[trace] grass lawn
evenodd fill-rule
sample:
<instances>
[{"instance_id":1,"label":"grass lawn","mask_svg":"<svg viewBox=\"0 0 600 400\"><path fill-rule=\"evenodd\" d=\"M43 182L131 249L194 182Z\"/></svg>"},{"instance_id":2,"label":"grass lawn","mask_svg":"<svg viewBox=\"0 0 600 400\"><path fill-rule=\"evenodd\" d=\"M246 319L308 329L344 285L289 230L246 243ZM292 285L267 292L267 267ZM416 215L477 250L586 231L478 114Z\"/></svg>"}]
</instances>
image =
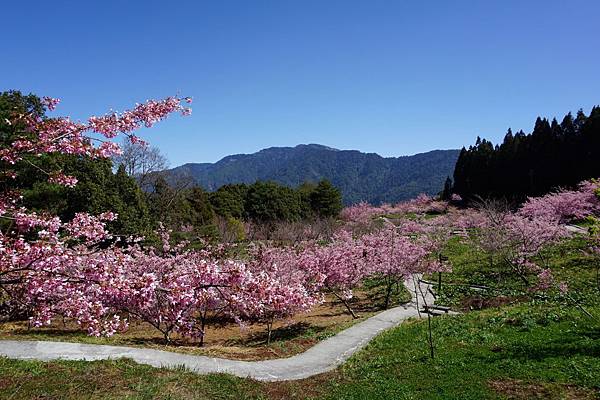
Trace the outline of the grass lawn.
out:
<instances>
[{"instance_id":1,"label":"grass lawn","mask_svg":"<svg viewBox=\"0 0 600 400\"><path fill-rule=\"evenodd\" d=\"M84 361L56 362L46 363L0 359L0 369L2 376L0 380L0 398L5 399L176 399L228 399L259 398L260 386L255 383L221 375L201 377L185 371L172 371L139 365L129 360L85 362Z\"/></svg>"},{"instance_id":2,"label":"grass lawn","mask_svg":"<svg viewBox=\"0 0 600 400\"><path fill-rule=\"evenodd\" d=\"M584 253L585 241L582 237L576 236L547 248L542 252L543 262L548 265L557 281L568 283L570 300L555 293L532 293L514 273L499 260L490 260L485 254L477 250L467 241L453 236L442 253L448 258L452 266L452 273L442 273L442 286L437 303L451 306L460 310L478 309L490 306L516 303L533 297L540 301L560 302L564 304L574 305L573 300L584 305L600 304L600 291L597 285L598 261ZM480 290L469 288L467 284L482 285L488 286L488 290ZM435 274L426 278L436 282L439 277ZM542 266L542 259L538 259Z\"/></svg>"},{"instance_id":3,"label":"grass lawn","mask_svg":"<svg viewBox=\"0 0 600 400\"><path fill-rule=\"evenodd\" d=\"M199 376L182 370L173 371L142 366L126 360L94 362L54 362L48 363L0 359L0 398L24 399L39 398L74 399L84 398L181 399L467 399L537 398L550 399L600 399L600 325L574 310L533 303L509 307L489 309L453 317L439 317L432 320L436 355L434 361L428 358L426 321L411 321L381 335L337 371L297 382L263 383L221 375Z\"/></svg>"},{"instance_id":4,"label":"grass lawn","mask_svg":"<svg viewBox=\"0 0 600 400\"><path fill-rule=\"evenodd\" d=\"M428 399L561 398L574 398L591 399L600 397L600 326L575 311L539 305L523 304L516 307L486 310L455 317L443 317L434 319L432 328L437 358L429 360L426 345L426 325L424 321L408 323L392 331L385 333L342 368L341 378L324 397L334 399L374 399L378 398L411 399L424 398Z\"/></svg>"}]
</instances>

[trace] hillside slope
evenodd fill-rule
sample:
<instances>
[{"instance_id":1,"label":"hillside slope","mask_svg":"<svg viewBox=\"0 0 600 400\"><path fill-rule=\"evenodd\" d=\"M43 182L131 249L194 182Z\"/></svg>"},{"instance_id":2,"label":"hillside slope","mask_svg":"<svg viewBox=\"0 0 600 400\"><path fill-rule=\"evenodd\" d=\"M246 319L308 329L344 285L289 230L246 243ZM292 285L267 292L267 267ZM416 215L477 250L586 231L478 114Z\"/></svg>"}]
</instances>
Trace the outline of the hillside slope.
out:
<instances>
[{"instance_id":1,"label":"hillside slope","mask_svg":"<svg viewBox=\"0 0 600 400\"><path fill-rule=\"evenodd\" d=\"M316 144L310 144L291 147L276 147L268 148L252 154L241 154L228 156L215 163L189 163L167 171L174 176L191 176L195 182L210 192L227 183L252 183L258 180L270 180L289 186L296 186L306 181L316 181L325 178L341 189L345 203L350 204L365 200L375 204L383 202L394 202L411 198L421 193L433 194L440 191L446 177L452 175L459 152L458 150L436 150L425 153L408 156L384 158L374 153L364 153L353 150L339 150Z\"/></svg>"}]
</instances>

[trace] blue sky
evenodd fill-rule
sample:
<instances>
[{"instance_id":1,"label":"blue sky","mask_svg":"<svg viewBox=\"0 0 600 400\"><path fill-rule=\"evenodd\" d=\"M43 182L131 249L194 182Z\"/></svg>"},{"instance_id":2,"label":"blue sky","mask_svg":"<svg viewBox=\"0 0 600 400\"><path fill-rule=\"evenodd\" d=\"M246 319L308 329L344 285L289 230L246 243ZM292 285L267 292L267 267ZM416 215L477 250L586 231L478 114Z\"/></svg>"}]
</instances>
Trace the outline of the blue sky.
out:
<instances>
[{"instance_id":1,"label":"blue sky","mask_svg":"<svg viewBox=\"0 0 600 400\"><path fill-rule=\"evenodd\" d=\"M0 90L14 89L62 98L60 113L79 119L132 105L137 101L177 94L194 97L193 116L173 118L142 134L167 154L173 166L188 162L213 162L228 154L253 152L266 147L314 143L393 156L412 154L438 148L456 148L473 143L477 134L498 142L508 128L530 130L537 115L562 117L565 112L600 104L599 1L353 1L302 0L242 1L196 1L8 2L2 5L3 40L0 67Z\"/></svg>"}]
</instances>

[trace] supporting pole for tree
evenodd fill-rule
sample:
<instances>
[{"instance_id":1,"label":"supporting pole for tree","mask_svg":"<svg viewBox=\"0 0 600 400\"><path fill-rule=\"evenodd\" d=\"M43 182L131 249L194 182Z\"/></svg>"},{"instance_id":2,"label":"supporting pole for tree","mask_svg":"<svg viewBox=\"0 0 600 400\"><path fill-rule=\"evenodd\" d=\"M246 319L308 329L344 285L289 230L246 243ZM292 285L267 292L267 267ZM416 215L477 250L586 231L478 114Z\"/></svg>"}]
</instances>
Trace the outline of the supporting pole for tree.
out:
<instances>
[{"instance_id":1,"label":"supporting pole for tree","mask_svg":"<svg viewBox=\"0 0 600 400\"><path fill-rule=\"evenodd\" d=\"M440 266L444 265L443 264L443 262L448 261L448 257L445 256L440 253L439 252L438 257ZM441 292L442 286L442 273L440 270L438 273L438 292Z\"/></svg>"},{"instance_id":2,"label":"supporting pole for tree","mask_svg":"<svg viewBox=\"0 0 600 400\"><path fill-rule=\"evenodd\" d=\"M431 315L430 312L427 312L428 322L428 338L430 350L430 355L431 359L434 359L434 349L432 335L431 319Z\"/></svg>"},{"instance_id":3,"label":"supporting pole for tree","mask_svg":"<svg viewBox=\"0 0 600 400\"><path fill-rule=\"evenodd\" d=\"M270 345L271 340L272 332L273 319L272 319L268 321L267 322L267 345Z\"/></svg>"},{"instance_id":4,"label":"supporting pole for tree","mask_svg":"<svg viewBox=\"0 0 600 400\"><path fill-rule=\"evenodd\" d=\"M199 346L202 347L203 347L204 343L205 332L206 320L206 312L201 315L201 334Z\"/></svg>"},{"instance_id":5,"label":"supporting pole for tree","mask_svg":"<svg viewBox=\"0 0 600 400\"><path fill-rule=\"evenodd\" d=\"M434 359L434 348L432 335L431 316L430 310L427 303L426 298L422 290L421 285L419 282L418 287L419 291L423 300L425 309L427 314L428 322L428 343L430 351L430 355L431 359ZM416 294L417 296L418 298L418 294Z\"/></svg>"}]
</instances>

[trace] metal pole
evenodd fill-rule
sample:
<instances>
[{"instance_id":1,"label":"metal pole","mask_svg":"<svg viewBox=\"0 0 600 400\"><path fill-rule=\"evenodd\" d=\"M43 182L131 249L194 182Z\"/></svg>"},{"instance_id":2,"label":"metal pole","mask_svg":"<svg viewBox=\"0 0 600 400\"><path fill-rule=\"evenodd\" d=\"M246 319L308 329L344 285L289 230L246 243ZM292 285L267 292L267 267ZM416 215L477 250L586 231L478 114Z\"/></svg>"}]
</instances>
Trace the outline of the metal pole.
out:
<instances>
[{"instance_id":1,"label":"metal pole","mask_svg":"<svg viewBox=\"0 0 600 400\"><path fill-rule=\"evenodd\" d=\"M438 292L441 292L442 280L442 273L440 272L438 272ZM441 265L443 261L443 257L442 254L439 254L439 261L440 265Z\"/></svg>"}]
</instances>

